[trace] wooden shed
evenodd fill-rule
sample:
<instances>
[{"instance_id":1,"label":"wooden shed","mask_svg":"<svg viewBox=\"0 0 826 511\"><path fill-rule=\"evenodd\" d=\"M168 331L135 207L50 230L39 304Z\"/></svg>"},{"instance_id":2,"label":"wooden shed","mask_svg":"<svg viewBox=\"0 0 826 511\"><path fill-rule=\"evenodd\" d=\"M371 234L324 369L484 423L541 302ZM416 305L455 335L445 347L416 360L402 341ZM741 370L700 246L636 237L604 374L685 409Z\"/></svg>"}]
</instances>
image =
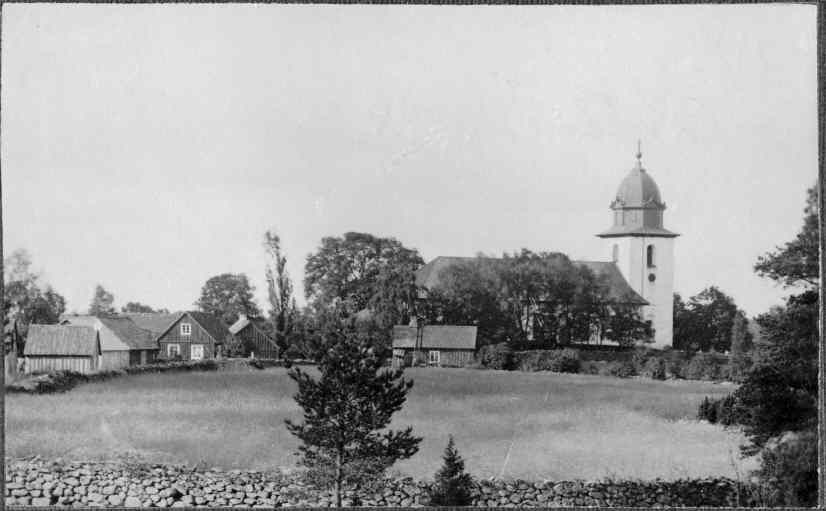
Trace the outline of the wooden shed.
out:
<instances>
[{"instance_id":1,"label":"wooden shed","mask_svg":"<svg viewBox=\"0 0 826 511\"><path fill-rule=\"evenodd\" d=\"M445 367L462 367L472 361L475 355L477 330L477 326L439 325L427 325L422 327L410 326L393 326L393 366L400 367L412 365L414 361L418 364Z\"/></svg>"},{"instance_id":2,"label":"wooden shed","mask_svg":"<svg viewBox=\"0 0 826 511\"><path fill-rule=\"evenodd\" d=\"M111 315L65 315L61 317L61 324L91 327L99 331L102 352L100 364L100 370L111 370L155 362L158 350L158 345L151 332L138 326L129 316L113 314Z\"/></svg>"},{"instance_id":3,"label":"wooden shed","mask_svg":"<svg viewBox=\"0 0 826 511\"><path fill-rule=\"evenodd\" d=\"M243 343L245 355L257 358L279 358L279 349L274 340L265 332L264 325L265 320L258 318L249 318L242 314L235 323L229 327L229 332Z\"/></svg>"},{"instance_id":4,"label":"wooden shed","mask_svg":"<svg viewBox=\"0 0 826 511\"><path fill-rule=\"evenodd\" d=\"M61 370L67 370L83 373L90 373L100 369L101 351L99 333L95 328L87 326L63 325L46 325L30 324L24 350L25 361L24 365L26 373L40 373Z\"/></svg>"}]
</instances>

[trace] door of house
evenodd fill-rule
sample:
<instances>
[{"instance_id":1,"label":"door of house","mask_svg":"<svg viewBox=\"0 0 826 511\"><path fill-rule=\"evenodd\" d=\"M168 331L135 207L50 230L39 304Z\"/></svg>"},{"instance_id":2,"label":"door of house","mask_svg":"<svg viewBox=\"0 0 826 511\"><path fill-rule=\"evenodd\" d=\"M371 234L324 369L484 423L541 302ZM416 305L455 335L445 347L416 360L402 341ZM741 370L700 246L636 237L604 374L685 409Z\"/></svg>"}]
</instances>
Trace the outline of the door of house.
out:
<instances>
[{"instance_id":1,"label":"door of house","mask_svg":"<svg viewBox=\"0 0 826 511\"><path fill-rule=\"evenodd\" d=\"M191 352L190 356L191 360L202 360L204 356L203 344L192 344L191 347Z\"/></svg>"}]
</instances>

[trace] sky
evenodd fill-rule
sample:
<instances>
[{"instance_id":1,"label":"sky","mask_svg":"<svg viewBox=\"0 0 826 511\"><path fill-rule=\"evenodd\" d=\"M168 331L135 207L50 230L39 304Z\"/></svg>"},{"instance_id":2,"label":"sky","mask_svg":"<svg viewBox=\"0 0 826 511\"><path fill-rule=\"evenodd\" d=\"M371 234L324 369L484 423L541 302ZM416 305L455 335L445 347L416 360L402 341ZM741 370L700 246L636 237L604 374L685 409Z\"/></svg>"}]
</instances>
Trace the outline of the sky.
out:
<instances>
[{"instance_id":1,"label":"sky","mask_svg":"<svg viewBox=\"0 0 826 511\"><path fill-rule=\"evenodd\" d=\"M224 4L114 5L5 4L2 13L1 153L4 253L21 248L30 251L36 271L68 300L67 311L85 312L98 282L114 294L116 307L133 300L173 310L192 309L207 278L224 272L247 274L255 286L259 305L266 309L264 232L272 227L280 234L300 299L304 262L323 237L358 231L396 238L428 260L440 255L468 256L518 250L561 251L576 259L609 260L608 244L594 235L611 226L610 204L622 179L634 165L638 139L642 141L643 164L658 184L666 206L664 227L681 234L675 245L675 290L687 297L716 284L750 315L762 313L790 292L753 273L756 257L793 238L801 227L805 193L817 178L816 15L815 5L498 6L240 5Z\"/></svg>"}]
</instances>

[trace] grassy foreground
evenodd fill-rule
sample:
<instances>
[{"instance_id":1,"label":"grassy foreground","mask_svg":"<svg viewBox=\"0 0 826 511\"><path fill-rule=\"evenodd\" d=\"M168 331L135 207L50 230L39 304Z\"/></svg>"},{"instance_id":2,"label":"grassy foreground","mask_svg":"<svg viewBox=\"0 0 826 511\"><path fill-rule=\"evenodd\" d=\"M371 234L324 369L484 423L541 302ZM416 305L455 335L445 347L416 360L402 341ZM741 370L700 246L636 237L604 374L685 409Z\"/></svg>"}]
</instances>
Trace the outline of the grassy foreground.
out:
<instances>
[{"instance_id":1,"label":"grassy foreground","mask_svg":"<svg viewBox=\"0 0 826 511\"><path fill-rule=\"evenodd\" d=\"M400 473L429 479L437 469L448 435L452 433L469 469L475 476L538 479L671 479L720 475L740 477L753 465L738 458L739 433L693 420L699 403L705 395L723 396L732 390L729 386L698 382L676 381L625 380L587 375L417 368L405 373L416 381L404 410L398 414L393 426L412 425L416 434L424 437L419 454L395 467ZM119 454L160 462L199 463L226 468L263 469L293 465L296 442L283 425L284 418L300 419L300 411L292 399L295 387L282 368L267 370L133 375L101 383L86 384L61 395L6 395L6 456L39 455L77 459L105 459Z\"/></svg>"}]
</instances>

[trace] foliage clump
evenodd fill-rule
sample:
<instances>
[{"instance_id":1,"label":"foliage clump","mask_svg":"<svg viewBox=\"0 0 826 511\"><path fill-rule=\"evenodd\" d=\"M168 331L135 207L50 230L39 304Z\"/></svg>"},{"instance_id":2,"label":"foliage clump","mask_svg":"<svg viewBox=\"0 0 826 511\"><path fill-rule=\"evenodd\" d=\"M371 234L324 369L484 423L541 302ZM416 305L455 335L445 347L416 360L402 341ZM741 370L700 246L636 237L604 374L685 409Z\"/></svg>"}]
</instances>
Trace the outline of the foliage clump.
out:
<instances>
[{"instance_id":1,"label":"foliage clump","mask_svg":"<svg viewBox=\"0 0 826 511\"><path fill-rule=\"evenodd\" d=\"M505 343L499 343L490 345L482 346L477 353L477 360L482 366L488 369L510 370L514 369L515 363L513 350Z\"/></svg>"},{"instance_id":2,"label":"foliage clump","mask_svg":"<svg viewBox=\"0 0 826 511\"><path fill-rule=\"evenodd\" d=\"M473 480L470 474L465 473L464 461L456 449L452 435L449 440L443 455L443 465L435 475L435 480L430 492L430 506L466 506L471 505Z\"/></svg>"},{"instance_id":3,"label":"foliage clump","mask_svg":"<svg viewBox=\"0 0 826 511\"><path fill-rule=\"evenodd\" d=\"M574 349L567 348L560 350L540 350L520 353L519 360L519 369L523 371L549 371L563 373L578 373L581 368L580 353Z\"/></svg>"}]
</instances>

